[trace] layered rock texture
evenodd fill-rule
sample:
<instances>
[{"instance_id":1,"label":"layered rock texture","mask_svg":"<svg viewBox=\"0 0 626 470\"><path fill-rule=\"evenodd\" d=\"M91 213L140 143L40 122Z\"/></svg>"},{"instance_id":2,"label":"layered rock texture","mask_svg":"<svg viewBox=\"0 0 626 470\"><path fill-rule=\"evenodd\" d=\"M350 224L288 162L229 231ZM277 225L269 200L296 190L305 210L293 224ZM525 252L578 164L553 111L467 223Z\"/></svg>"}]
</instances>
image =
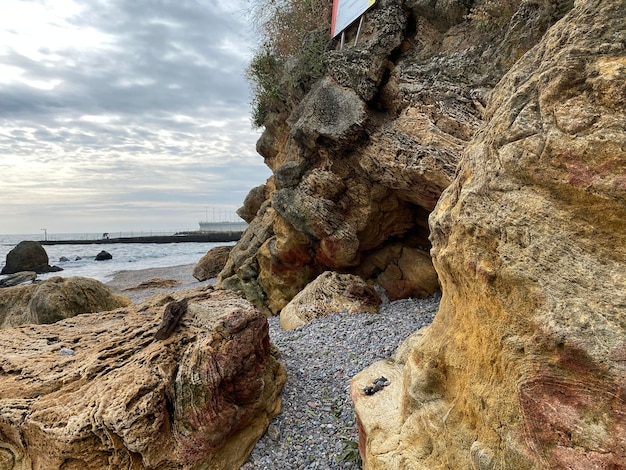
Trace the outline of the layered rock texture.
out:
<instances>
[{"instance_id":1,"label":"layered rock texture","mask_svg":"<svg viewBox=\"0 0 626 470\"><path fill-rule=\"evenodd\" d=\"M280 406L279 393L286 380L284 369L273 356L270 347L266 317L234 293L205 289L176 292L176 299L167 296L155 297L142 304L112 311L78 316L52 325L28 325L0 331L0 446L0 469L89 469L122 468L145 469L238 469ZM187 309L171 335L160 342L154 338L166 305L185 298Z\"/></svg>"},{"instance_id":2,"label":"layered rock texture","mask_svg":"<svg viewBox=\"0 0 626 470\"><path fill-rule=\"evenodd\" d=\"M486 125L469 143L452 186L445 190L430 218L433 261L444 293L434 324L413 336L391 361L379 362L353 379L352 390L361 429L361 448L367 469L419 468L528 469L614 469L626 467L626 176L626 3L622 0L582 0L544 35L539 44L517 61L495 89L485 115ZM374 396L365 396L361 388L382 374L392 383Z\"/></svg>"},{"instance_id":3,"label":"layered rock texture","mask_svg":"<svg viewBox=\"0 0 626 470\"><path fill-rule=\"evenodd\" d=\"M198 262L194 268L193 275L198 281L204 281L209 279L216 278L224 267L228 259L232 246L219 246L221 247L216 247L208 251Z\"/></svg>"},{"instance_id":4,"label":"layered rock texture","mask_svg":"<svg viewBox=\"0 0 626 470\"><path fill-rule=\"evenodd\" d=\"M281 327L286 330L296 328L305 324L314 319L338 312L353 314L362 313L377 313L381 300L375 289L358 276L346 274L340 274L328 271L322 274L309 284L299 293L293 299L280 313L280 319Z\"/></svg>"},{"instance_id":5,"label":"layered rock texture","mask_svg":"<svg viewBox=\"0 0 626 470\"><path fill-rule=\"evenodd\" d=\"M438 2L380 0L366 17L358 45L329 51L325 61L327 72L302 99L283 112L269 117L257 148L274 174L264 185L252 190L239 214L251 223L217 280L224 287L240 290L264 312L276 314L308 283L326 270L356 274L384 286L391 299L428 294L440 289L429 255L428 218L443 190L452 182L461 154L484 121L484 112L489 94L509 67L537 42L549 26L568 8L567 2L553 3L545 1L511 2L491 8L480 21L467 21L468 3L460 1ZM348 30L348 43L352 43L355 30Z\"/></svg>"},{"instance_id":6,"label":"layered rock texture","mask_svg":"<svg viewBox=\"0 0 626 470\"><path fill-rule=\"evenodd\" d=\"M52 323L81 314L111 310L129 305L131 301L125 297L117 295L106 286L97 280L81 277L64 278L56 276L39 283L22 286L11 287L0 290L0 328L7 328L29 323L40 324Z\"/></svg>"}]
</instances>

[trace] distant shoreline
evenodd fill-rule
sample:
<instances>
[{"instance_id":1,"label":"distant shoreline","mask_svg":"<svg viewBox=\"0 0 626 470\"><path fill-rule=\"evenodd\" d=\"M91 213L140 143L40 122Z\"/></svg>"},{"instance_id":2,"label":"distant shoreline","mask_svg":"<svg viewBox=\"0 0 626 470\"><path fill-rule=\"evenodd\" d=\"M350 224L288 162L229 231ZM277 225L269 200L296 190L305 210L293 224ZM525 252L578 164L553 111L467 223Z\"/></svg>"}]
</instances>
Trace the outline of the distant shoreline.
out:
<instances>
[{"instance_id":1,"label":"distant shoreline","mask_svg":"<svg viewBox=\"0 0 626 470\"><path fill-rule=\"evenodd\" d=\"M194 233L188 233L177 235L163 235L147 236L86 239L46 240L40 241L41 245L76 245L99 244L158 243L179 243L198 242L200 243L213 242L213 243L238 241L241 237L243 232L198 232Z\"/></svg>"}]
</instances>

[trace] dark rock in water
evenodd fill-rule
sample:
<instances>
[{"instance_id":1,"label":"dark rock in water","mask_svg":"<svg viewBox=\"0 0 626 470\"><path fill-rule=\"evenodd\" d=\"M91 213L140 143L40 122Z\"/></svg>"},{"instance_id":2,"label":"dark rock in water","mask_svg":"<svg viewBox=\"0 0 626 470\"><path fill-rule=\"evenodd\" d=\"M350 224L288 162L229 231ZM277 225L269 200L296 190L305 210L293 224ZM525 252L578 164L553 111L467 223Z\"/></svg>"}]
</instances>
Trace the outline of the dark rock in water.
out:
<instances>
[{"instance_id":1,"label":"dark rock in water","mask_svg":"<svg viewBox=\"0 0 626 470\"><path fill-rule=\"evenodd\" d=\"M108 260L113 258L111 254L104 250L101 251L101 252L96 255L95 260L97 261Z\"/></svg>"},{"instance_id":2,"label":"dark rock in water","mask_svg":"<svg viewBox=\"0 0 626 470\"><path fill-rule=\"evenodd\" d=\"M56 266L50 266L48 256L45 250L39 242L33 241L22 241L6 255L6 264L0 274L12 274L27 271L34 271L37 273L43 273L60 271L63 269Z\"/></svg>"},{"instance_id":3,"label":"dark rock in water","mask_svg":"<svg viewBox=\"0 0 626 470\"><path fill-rule=\"evenodd\" d=\"M61 258L60 256L59 262L66 262L70 261L67 257L63 256Z\"/></svg>"},{"instance_id":4,"label":"dark rock in water","mask_svg":"<svg viewBox=\"0 0 626 470\"><path fill-rule=\"evenodd\" d=\"M12 274L0 280L0 288L11 287L19 285L27 282L31 282L35 280L37 276L37 273L33 271L25 271L13 274Z\"/></svg>"},{"instance_id":5,"label":"dark rock in water","mask_svg":"<svg viewBox=\"0 0 626 470\"><path fill-rule=\"evenodd\" d=\"M82 259L80 256L76 256L75 259L75 261L83 260Z\"/></svg>"}]
</instances>

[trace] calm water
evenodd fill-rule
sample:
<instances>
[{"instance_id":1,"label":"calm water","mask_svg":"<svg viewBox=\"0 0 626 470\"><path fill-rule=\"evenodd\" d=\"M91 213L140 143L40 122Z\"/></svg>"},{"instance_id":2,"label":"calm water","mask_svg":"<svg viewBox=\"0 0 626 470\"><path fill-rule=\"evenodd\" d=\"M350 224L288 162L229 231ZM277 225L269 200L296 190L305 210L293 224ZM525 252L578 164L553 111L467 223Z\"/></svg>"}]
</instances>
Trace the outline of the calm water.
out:
<instances>
[{"instance_id":1,"label":"calm water","mask_svg":"<svg viewBox=\"0 0 626 470\"><path fill-rule=\"evenodd\" d=\"M217 246L234 245L230 242L217 243L119 244L61 245L52 245L44 246L49 258L49 264L61 267L64 271L38 275L38 279L45 279L52 276L61 276L65 277L82 276L97 279L103 282L109 281L116 272L127 270L137 270L146 268L176 266L196 263L207 251ZM0 269L6 264L6 254L22 240L43 241L42 233L26 235L0 235ZM103 234L74 234L50 234L47 239L99 239ZM112 255L114 259L103 261L95 261L95 257L103 249ZM150 235L150 232L111 234L111 236L129 236ZM64 262L59 261L62 256L71 260ZM171 235L168 233L154 233L154 235Z\"/></svg>"}]
</instances>

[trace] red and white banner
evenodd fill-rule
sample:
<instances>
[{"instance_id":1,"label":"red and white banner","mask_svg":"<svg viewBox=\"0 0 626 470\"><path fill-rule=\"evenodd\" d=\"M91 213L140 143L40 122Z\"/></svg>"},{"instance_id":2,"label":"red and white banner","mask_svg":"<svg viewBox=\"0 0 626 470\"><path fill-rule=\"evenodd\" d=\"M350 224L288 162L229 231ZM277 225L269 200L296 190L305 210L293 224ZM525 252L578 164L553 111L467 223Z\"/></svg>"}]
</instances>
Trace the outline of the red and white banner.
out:
<instances>
[{"instance_id":1,"label":"red and white banner","mask_svg":"<svg viewBox=\"0 0 626 470\"><path fill-rule=\"evenodd\" d=\"M331 31L331 37L334 38L338 35L370 8L374 4L376 0L333 0L333 5Z\"/></svg>"}]
</instances>

